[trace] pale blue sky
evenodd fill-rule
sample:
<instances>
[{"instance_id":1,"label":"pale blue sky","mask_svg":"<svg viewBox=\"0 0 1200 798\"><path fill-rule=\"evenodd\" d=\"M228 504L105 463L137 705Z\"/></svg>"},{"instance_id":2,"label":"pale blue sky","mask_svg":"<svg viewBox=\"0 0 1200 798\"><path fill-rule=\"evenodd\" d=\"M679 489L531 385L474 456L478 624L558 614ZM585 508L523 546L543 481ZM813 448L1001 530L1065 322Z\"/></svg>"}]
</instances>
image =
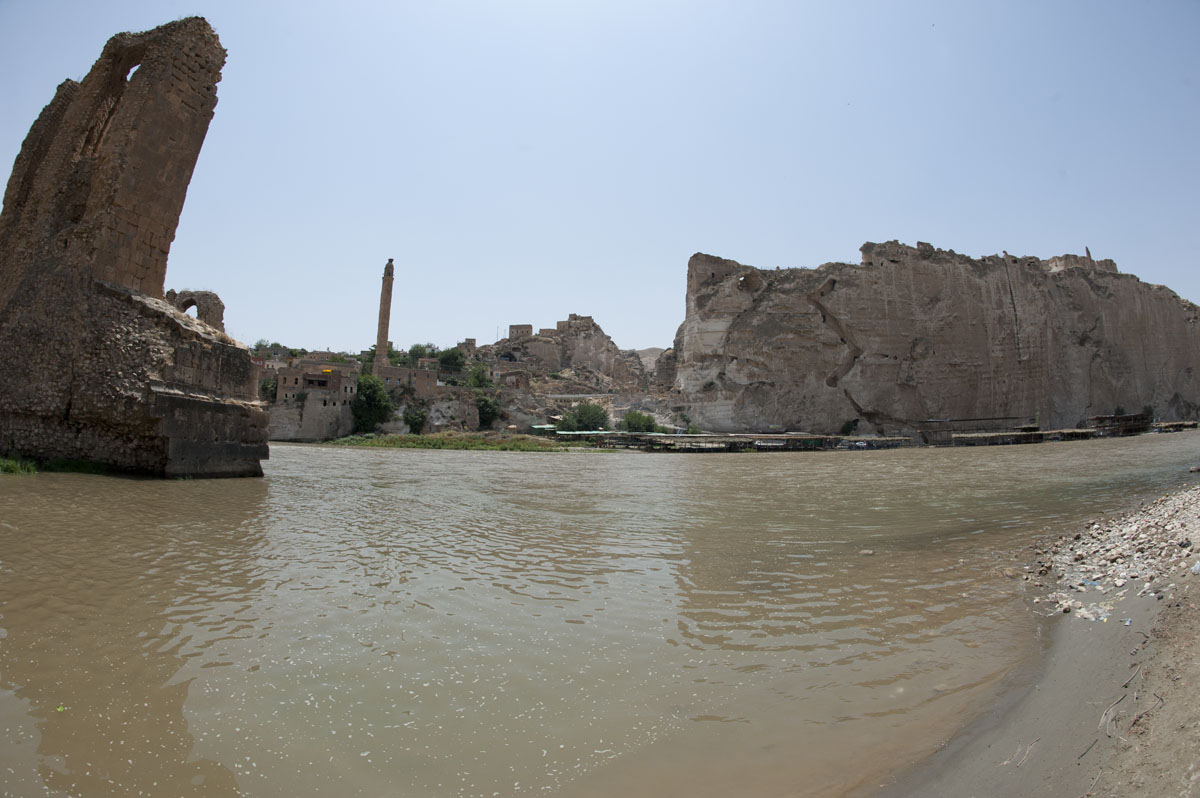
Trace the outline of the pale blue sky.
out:
<instances>
[{"instance_id":1,"label":"pale blue sky","mask_svg":"<svg viewBox=\"0 0 1200 798\"><path fill-rule=\"evenodd\" d=\"M1200 302L1200 153L1200 1L1147 2L654 2L643 0L468 2L226 2L219 0L0 0L0 170L6 175L30 125L63 78L82 78L114 32L143 30L182 16L205 15L229 52L217 107L170 255L166 287L215 290L224 298L228 332L249 343L263 336L294 346L358 351L374 343L380 274L388 256L398 263L390 336L397 346L428 340L446 347L467 336L488 344L512 322L548 326L572 312L592 315L623 349L670 345L683 315L686 260L698 250L765 268L857 262L863 241L925 241L975 256L1001 252L1044 257L1083 250Z\"/></svg>"}]
</instances>

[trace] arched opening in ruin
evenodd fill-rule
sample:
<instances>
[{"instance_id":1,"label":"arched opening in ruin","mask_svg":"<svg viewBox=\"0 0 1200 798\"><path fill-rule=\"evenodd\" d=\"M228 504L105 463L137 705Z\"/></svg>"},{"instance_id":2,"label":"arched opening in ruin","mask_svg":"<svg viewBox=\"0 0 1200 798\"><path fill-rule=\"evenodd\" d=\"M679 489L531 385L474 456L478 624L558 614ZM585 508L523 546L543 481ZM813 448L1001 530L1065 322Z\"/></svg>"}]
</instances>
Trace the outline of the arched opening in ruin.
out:
<instances>
[{"instance_id":1,"label":"arched opening in ruin","mask_svg":"<svg viewBox=\"0 0 1200 798\"><path fill-rule=\"evenodd\" d=\"M92 116L93 120L79 146L80 155L89 157L97 155L115 115L129 80L139 67L145 54L145 48L139 46L122 53L112 61L106 79L106 92Z\"/></svg>"},{"instance_id":2,"label":"arched opening in ruin","mask_svg":"<svg viewBox=\"0 0 1200 798\"><path fill-rule=\"evenodd\" d=\"M178 309L185 314L198 319L199 315L198 304L194 299L188 298L180 302L178 306Z\"/></svg>"},{"instance_id":3,"label":"arched opening in ruin","mask_svg":"<svg viewBox=\"0 0 1200 798\"><path fill-rule=\"evenodd\" d=\"M737 284L739 289L744 291L755 292L759 291L764 285L762 278L755 272L748 272L739 276Z\"/></svg>"}]
</instances>

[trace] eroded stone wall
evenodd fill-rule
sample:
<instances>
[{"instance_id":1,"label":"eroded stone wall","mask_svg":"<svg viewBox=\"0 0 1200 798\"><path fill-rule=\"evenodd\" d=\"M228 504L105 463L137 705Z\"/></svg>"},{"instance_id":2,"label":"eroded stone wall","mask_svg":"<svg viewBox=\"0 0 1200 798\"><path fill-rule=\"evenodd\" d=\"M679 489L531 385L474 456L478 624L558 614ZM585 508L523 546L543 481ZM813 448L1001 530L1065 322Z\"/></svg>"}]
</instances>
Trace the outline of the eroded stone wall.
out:
<instances>
[{"instance_id":1,"label":"eroded stone wall","mask_svg":"<svg viewBox=\"0 0 1200 798\"><path fill-rule=\"evenodd\" d=\"M780 428L832 433L858 418L860 431L914 434L925 419L1033 418L1044 428L1061 428L1120 407L1135 413L1150 405L1164 419L1195 419L1200 409L1200 310L1171 291L1118 272L1112 261L1095 261L1088 255L1041 259L1003 255L974 259L924 244L912 247L893 242L863 245L861 265L833 263L814 269L762 270L699 253L689 261L686 317L675 340L673 369L663 362L663 377L671 372L679 404L702 428L729 431Z\"/></svg>"},{"instance_id":2,"label":"eroded stone wall","mask_svg":"<svg viewBox=\"0 0 1200 798\"><path fill-rule=\"evenodd\" d=\"M8 378L0 382L0 452L44 459L71 458L165 476L260 476L260 460L266 457L266 415L257 402L257 372L247 349L207 322L189 317L163 299L166 260L199 151L216 104L216 87L226 53L205 19L189 17L143 33L114 35L83 82L65 81L33 125L14 164L0 215L0 351L9 367Z\"/></svg>"}]
</instances>

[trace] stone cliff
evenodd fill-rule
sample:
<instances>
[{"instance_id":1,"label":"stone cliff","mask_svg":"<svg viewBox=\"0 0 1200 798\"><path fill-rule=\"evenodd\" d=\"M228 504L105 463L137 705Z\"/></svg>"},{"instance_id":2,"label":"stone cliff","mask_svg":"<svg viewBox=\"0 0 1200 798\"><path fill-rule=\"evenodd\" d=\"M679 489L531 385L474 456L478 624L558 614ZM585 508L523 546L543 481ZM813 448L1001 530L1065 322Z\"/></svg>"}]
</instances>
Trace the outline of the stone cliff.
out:
<instances>
[{"instance_id":1,"label":"stone cliff","mask_svg":"<svg viewBox=\"0 0 1200 798\"><path fill-rule=\"evenodd\" d=\"M1074 426L1089 416L1113 413L1118 406L1135 413L1150 405L1163 419L1196 419L1200 407L1200 309L1167 289L1118 272L1113 262L1071 255L1046 260L1005 255L974 259L922 243L915 248L892 242L862 246L862 264L829 263L814 269L762 270L700 253L689 261L685 320L678 331L672 358L660 358L658 374L671 380L678 406L703 428L719 431L786 429L833 433L858 420L858 432L918 434L931 418L969 425L969 420L1007 418L1048 428Z\"/></svg>"},{"instance_id":2,"label":"stone cliff","mask_svg":"<svg viewBox=\"0 0 1200 798\"><path fill-rule=\"evenodd\" d=\"M225 52L206 20L189 17L144 33L114 35L83 82L64 81L31 129L14 164L0 215L0 350L6 369L0 384L0 453L45 459L66 458L102 463L121 469L168 476L261 476L260 460L267 457L266 414L257 402L257 372L246 348L222 333L220 299L204 291L164 296L166 261L193 170L212 115ZM199 319L188 317L175 303L200 308Z\"/></svg>"}]
</instances>

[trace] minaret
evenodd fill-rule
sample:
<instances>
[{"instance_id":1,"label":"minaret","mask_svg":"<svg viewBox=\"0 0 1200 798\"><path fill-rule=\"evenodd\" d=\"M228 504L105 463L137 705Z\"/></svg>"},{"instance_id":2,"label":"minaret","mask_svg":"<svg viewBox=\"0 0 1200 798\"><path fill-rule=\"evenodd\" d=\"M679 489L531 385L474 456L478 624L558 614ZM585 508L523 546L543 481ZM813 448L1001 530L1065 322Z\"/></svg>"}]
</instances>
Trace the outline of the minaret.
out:
<instances>
[{"instance_id":1,"label":"minaret","mask_svg":"<svg viewBox=\"0 0 1200 798\"><path fill-rule=\"evenodd\" d=\"M374 363L376 375L380 366L389 366L388 353L388 338L391 308L392 289L394 272L393 259L389 258L385 267L382 280L376 347Z\"/></svg>"}]
</instances>

